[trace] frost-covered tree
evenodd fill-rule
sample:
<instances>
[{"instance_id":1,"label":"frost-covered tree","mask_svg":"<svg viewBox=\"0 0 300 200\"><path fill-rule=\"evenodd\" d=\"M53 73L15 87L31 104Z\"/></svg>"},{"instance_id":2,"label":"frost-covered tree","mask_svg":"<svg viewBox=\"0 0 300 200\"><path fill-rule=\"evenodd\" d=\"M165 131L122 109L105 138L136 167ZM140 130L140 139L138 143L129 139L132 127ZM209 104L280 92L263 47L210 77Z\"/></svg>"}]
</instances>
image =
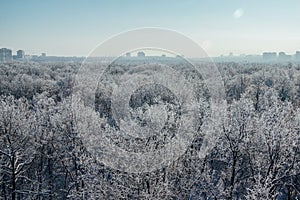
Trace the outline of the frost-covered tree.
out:
<instances>
[{"instance_id":1,"label":"frost-covered tree","mask_svg":"<svg viewBox=\"0 0 300 200\"><path fill-rule=\"evenodd\" d=\"M0 164L1 184L1 195L5 198L11 198L12 200L26 198L30 192L31 186L35 183L26 171L31 167L36 158L36 153L34 137L32 130L33 128L34 119L32 113L30 112L28 102L24 99L16 99L11 96L6 97L2 97L0 101L0 139L1 141L0 146L1 166Z\"/></svg>"}]
</instances>

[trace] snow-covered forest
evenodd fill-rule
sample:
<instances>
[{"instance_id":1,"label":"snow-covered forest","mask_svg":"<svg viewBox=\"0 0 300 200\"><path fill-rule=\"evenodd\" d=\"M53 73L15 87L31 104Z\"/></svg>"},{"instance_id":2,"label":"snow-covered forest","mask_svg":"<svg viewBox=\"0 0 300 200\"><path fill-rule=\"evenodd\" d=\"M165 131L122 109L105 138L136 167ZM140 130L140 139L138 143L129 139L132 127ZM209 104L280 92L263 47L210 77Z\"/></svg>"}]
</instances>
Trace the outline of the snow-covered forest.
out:
<instances>
[{"instance_id":1,"label":"snow-covered forest","mask_svg":"<svg viewBox=\"0 0 300 200\"><path fill-rule=\"evenodd\" d=\"M149 172L131 173L108 166L97 159L88 149L79 133L86 130L82 127L92 126L94 118L87 117L83 120L79 120L72 101L72 93L76 84L75 76L81 63L36 63L32 62L0 64L0 199L22 200L29 199L190 199L300 199L300 65L291 63L223 63L216 64L221 75L225 89L227 106L224 119L218 129L219 134L215 146L204 156L199 156L203 136L200 129L181 156L167 165ZM139 148L145 151L153 151L172 139L172 134L165 137L150 139L146 142L142 140L134 144L119 138L113 138L121 148ZM111 111L108 98L100 99L102 94L96 93L95 109L99 114L98 118L113 127L115 122L111 120ZM168 96L168 90L161 88L155 88L154 96L157 91ZM204 108L198 117L201 125L201 118L207 114ZM173 121L176 125L175 111L179 108L173 106ZM133 97L131 103L136 106L138 97ZM175 106L177 101L175 97L170 100ZM209 98L204 91L203 98ZM150 86L144 90L152 90ZM82 115L88 116L83 110ZM102 127L103 131L109 127Z\"/></svg>"}]
</instances>

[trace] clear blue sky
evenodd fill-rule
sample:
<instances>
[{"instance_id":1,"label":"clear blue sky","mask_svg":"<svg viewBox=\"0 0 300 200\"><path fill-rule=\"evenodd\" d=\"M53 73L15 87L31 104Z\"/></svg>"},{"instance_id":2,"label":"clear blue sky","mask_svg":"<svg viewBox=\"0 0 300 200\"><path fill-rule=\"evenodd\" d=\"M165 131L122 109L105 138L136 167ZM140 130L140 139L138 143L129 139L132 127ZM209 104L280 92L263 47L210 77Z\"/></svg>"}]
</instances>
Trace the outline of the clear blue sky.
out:
<instances>
[{"instance_id":1,"label":"clear blue sky","mask_svg":"<svg viewBox=\"0 0 300 200\"><path fill-rule=\"evenodd\" d=\"M128 30L141 27L158 27L171 29L181 32L203 46L210 56L214 56L231 52L235 54L260 54L264 51L284 51L294 54L296 50L300 50L300 0L192 0L178 1L172 0L109 0L105 1L97 0L88 0L84 1L74 0L13 0L0 2L0 47L12 48L14 52L18 49L23 49L30 54L39 54L44 51L49 55L65 55L86 56L98 44L113 35Z\"/></svg>"}]
</instances>

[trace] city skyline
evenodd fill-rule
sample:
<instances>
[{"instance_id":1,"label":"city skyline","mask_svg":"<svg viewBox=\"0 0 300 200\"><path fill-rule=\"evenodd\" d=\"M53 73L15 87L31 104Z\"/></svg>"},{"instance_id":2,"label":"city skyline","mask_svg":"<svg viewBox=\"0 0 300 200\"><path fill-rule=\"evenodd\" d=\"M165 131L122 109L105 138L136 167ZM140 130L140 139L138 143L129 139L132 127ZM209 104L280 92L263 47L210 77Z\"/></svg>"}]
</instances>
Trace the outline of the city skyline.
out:
<instances>
[{"instance_id":1,"label":"city skyline","mask_svg":"<svg viewBox=\"0 0 300 200\"><path fill-rule=\"evenodd\" d=\"M208 1L201 1L189 0L184 2L166 1L161 2L157 1L146 2L134 1L88 1L84 4L80 1L42 1L30 0L25 2L9 1L1 3L0 14L1 35L0 46L15 50L23 49L30 54L39 54L46 51L48 55L59 56L87 56L99 44L112 36L122 32L142 27L156 27L169 29L182 33L196 42L212 57L232 52L236 55L243 54L261 54L266 51L275 52L283 51L292 54L299 50L300 42L300 28L296 25L300 20L300 16L294 13L300 13L300 2L296 0L281 1L277 2L271 1L227 1L223 3L216 0Z\"/></svg>"},{"instance_id":2,"label":"city skyline","mask_svg":"<svg viewBox=\"0 0 300 200\"><path fill-rule=\"evenodd\" d=\"M298 52L298 50L290 54L282 50L277 52L273 51L266 51L262 52L259 54L245 54L247 53L236 54L233 52L227 52L227 54L222 54L217 56L223 57L224 56L234 57L237 56L249 56L262 55L262 56L265 54L275 54L275 56L295 56L300 53L300 49ZM21 55L21 57L28 56L38 56L38 55L42 56L46 56L47 53L43 52L38 52L34 54L28 54L26 50L26 54L25 55L25 50L21 48L17 49L10 49L12 48L5 47L0 46L0 49L5 49L10 50L12 55L19 56L20 53ZM156 56L161 55L160 53L156 54L155 53L155 48L153 49L145 48L145 50L144 51L142 47L140 50L134 50L130 52L126 52L123 56L129 57L136 54L138 56L137 54L141 52L144 53L146 52L147 55L152 55ZM49 55L52 56L65 56L63 55ZM87 56L77 56L80 57L89 57ZM75 55L71 55L69 56L73 56L77 57ZM162 51L158 49L158 52ZM102 56L105 57L110 57L108 56ZM177 55L172 55L175 56L179 56ZM121 56L123 55L119 55L117 56ZM168 53L167 53L168 55L170 54Z\"/></svg>"},{"instance_id":3,"label":"city skyline","mask_svg":"<svg viewBox=\"0 0 300 200\"><path fill-rule=\"evenodd\" d=\"M293 54L288 54L285 52L281 51L279 52L264 52L258 55L245 54L235 55L231 52L227 55L223 55L211 57L186 57L188 59L195 59L199 61L211 61L211 59L216 62L273 62L277 63L288 62L300 62L300 51L297 51ZM24 50L20 49L16 51L15 55L12 50L7 48L0 48L0 63L4 63L16 61L43 61L72 61L81 62L86 59L91 58L90 62L95 58L111 59L116 57L106 56L96 56L91 55L87 57L81 56L46 56L46 53L42 53L38 56L39 55L35 55L25 54ZM186 55L178 55L162 51L158 51L151 49L140 50L135 51L127 52L119 56L131 59L132 58L136 58L155 59L160 57L164 59L183 57Z\"/></svg>"}]
</instances>

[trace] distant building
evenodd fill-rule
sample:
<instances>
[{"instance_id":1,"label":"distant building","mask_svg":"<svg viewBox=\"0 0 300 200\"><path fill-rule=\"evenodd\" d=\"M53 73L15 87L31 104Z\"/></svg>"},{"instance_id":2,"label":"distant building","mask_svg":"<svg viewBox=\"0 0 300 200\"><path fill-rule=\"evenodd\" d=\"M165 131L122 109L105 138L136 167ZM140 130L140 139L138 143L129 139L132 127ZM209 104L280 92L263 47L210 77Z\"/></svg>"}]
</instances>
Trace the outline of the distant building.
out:
<instances>
[{"instance_id":1,"label":"distant building","mask_svg":"<svg viewBox=\"0 0 300 200\"><path fill-rule=\"evenodd\" d=\"M296 51L296 56L295 54L296 60L299 60L300 62L300 51Z\"/></svg>"},{"instance_id":2,"label":"distant building","mask_svg":"<svg viewBox=\"0 0 300 200\"><path fill-rule=\"evenodd\" d=\"M12 50L6 48L2 48L1 50L0 48L0 62L11 62L12 60Z\"/></svg>"},{"instance_id":3,"label":"distant building","mask_svg":"<svg viewBox=\"0 0 300 200\"><path fill-rule=\"evenodd\" d=\"M145 57L145 53L143 52L138 52L137 55L137 57Z\"/></svg>"},{"instance_id":4,"label":"distant building","mask_svg":"<svg viewBox=\"0 0 300 200\"><path fill-rule=\"evenodd\" d=\"M166 57L166 55L164 54L160 55L163 57Z\"/></svg>"},{"instance_id":5,"label":"distant building","mask_svg":"<svg viewBox=\"0 0 300 200\"><path fill-rule=\"evenodd\" d=\"M131 53L127 52L126 55L126 57L131 57Z\"/></svg>"},{"instance_id":6,"label":"distant building","mask_svg":"<svg viewBox=\"0 0 300 200\"><path fill-rule=\"evenodd\" d=\"M41 56L42 57L46 57L46 53L42 53Z\"/></svg>"},{"instance_id":7,"label":"distant building","mask_svg":"<svg viewBox=\"0 0 300 200\"><path fill-rule=\"evenodd\" d=\"M277 53L275 52L264 52L263 55L263 59L266 60L276 60L277 56Z\"/></svg>"},{"instance_id":8,"label":"distant building","mask_svg":"<svg viewBox=\"0 0 300 200\"><path fill-rule=\"evenodd\" d=\"M291 56L286 54L285 52L279 52L278 57L279 60L282 61L286 61L291 59Z\"/></svg>"},{"instance_id":9,"label":"distant building","mask_svg":"<svg viewBox=\"0 0 300 200\"><path fill-rule=\"evenodd\" d=\"M17 59L24 59L25 57L25 52L22 50L18 50L17 53L17 57L16 55Z\"/></svg>"}]
</instances>

